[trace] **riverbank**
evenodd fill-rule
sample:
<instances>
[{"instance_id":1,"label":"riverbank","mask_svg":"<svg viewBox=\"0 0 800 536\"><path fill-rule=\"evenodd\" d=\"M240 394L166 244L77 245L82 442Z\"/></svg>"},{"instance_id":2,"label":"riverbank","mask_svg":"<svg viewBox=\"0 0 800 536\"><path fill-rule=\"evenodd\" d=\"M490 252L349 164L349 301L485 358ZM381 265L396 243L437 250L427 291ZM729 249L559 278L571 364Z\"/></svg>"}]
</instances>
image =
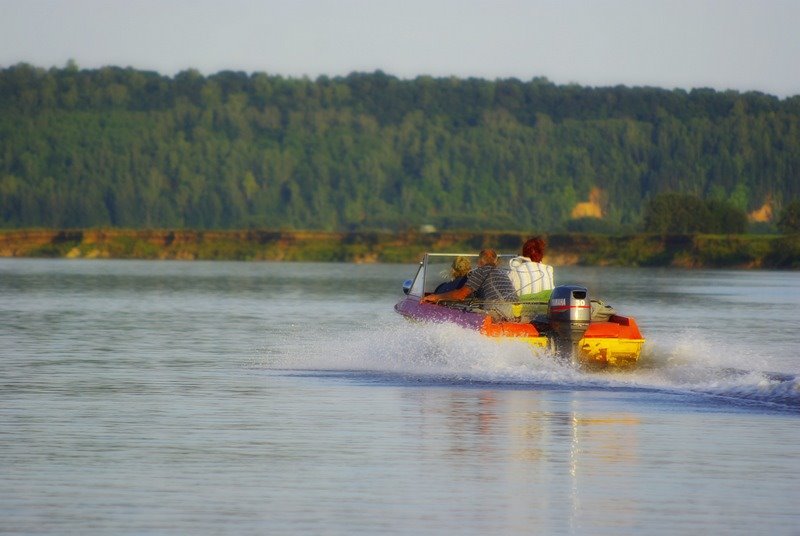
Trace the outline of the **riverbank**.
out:
<instances>
[{"instance_id":1,"label":"riverbank","mask_svg":"<svg viewBox=\"0 0 800 536\"><path fill-rule=\"evenodd\" d=\"M442 232L426 233L350 232L240 230L222 231L91 229L85 230L33 230L0 230L0 257L94 258L141 259L314 261L369 263L405 263L418 261L425 251L454 252L479 250L488 246L506 253L517 252L529 233L490 232ZM635 266L671 266L691 268L800 269L800 236L748 235L637 235L615 236L580 234L555 234L547 236L548 250L546 261L556 265Z\"/></svg>"}]
</instances>

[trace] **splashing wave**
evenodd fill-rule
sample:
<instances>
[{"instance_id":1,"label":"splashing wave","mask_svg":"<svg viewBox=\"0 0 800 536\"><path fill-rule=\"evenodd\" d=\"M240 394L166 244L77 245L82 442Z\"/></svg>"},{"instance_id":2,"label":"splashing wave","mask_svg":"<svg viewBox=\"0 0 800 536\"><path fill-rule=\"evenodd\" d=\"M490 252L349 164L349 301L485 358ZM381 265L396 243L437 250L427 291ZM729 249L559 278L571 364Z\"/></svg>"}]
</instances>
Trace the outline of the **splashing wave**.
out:
<instances>
[{"instance_id":1,"label":"splashing wave","mask_svg":"<svg viewBox=\"0 0 800 536\"><path fill-rule=\"evenodd\" d=\"M762 357L735 347L704 339L700 332L689 330L663 341L648 341L638 368L626 371L591 372L558 360L548 353L514 341L490 339L475 332L452 325L392 323L380 332L368 328L340 333L319 333L317 337L283 345L281 351L267 354L260 364L268 368L297 371L369 374L409 381L435 381L453 384L481 382L499 385L562 388L633 389L706 396L738 403L759 403L800 409L800 376L763 372L767 365Z\"/></svg>"}]
</instances>

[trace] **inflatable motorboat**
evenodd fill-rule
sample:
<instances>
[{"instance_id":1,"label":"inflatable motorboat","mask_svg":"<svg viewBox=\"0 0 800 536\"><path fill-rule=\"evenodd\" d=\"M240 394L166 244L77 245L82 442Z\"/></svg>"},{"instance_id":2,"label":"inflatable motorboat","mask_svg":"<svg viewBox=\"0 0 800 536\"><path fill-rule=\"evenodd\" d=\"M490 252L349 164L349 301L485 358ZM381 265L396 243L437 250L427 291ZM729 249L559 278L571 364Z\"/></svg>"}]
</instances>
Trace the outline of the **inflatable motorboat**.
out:
<instances>
[{"instance_id":1,"label":"inflatable motorboat","mask_svg":"<svg viewBox=\"0 0 800 536\"><path fill-rule=\"evenodd\" d=\"M395 306L395 310L406 318L417 321L451 323L477 331L487 336L517 340L551 352L560 358L574 361L582 365L605 367L623 367L635 365L639 359L644 341L634 318L612 312L604 315L602 302L591 299L587 288L577 285L563 285L554 287L545 301L521 301L505 305L504 311L512 311L504 316L497 315L495 304L468 299L463 301L441 301L435 304L421 302L423 297L434 292L439 285L449 279L449 268L456 257L478 258L476 254L451 254L425 253L414 278L403 283L404 296ZM507 267L510 256L501 254L498 267Z\"/></svg>"}]
</instances>

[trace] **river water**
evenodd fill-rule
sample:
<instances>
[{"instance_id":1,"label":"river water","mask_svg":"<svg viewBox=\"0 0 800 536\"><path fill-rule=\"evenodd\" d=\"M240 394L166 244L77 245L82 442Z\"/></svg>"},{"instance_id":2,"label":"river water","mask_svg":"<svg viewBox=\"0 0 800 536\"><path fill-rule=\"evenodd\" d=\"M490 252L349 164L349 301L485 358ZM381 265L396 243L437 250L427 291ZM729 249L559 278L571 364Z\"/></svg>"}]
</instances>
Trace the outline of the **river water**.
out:
<instances>
[{"instance_id":1,"label":"river water","mask_svg":"<svg viewBox=\"0 0 800 536\"><path fill-rule=\"evenodd\" d=\"M516 344L493 341L454 326L411 324L392 312L404 279L413 276L414 266L324 264L0 259L0 533L35 534L800 534L800 272L704 271L564 267L555 271L558 283L580 283L622 312L635 316L647 340L640 368L624 373L585 373Z\"/></svg>"}]
</instances>

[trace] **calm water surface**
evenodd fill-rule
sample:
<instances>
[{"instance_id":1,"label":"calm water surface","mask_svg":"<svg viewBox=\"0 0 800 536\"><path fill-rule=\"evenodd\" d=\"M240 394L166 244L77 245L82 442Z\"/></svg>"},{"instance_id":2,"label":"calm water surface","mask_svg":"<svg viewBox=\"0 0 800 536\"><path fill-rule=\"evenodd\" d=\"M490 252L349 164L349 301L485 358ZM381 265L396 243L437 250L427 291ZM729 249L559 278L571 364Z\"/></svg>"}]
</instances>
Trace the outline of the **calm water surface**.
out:
<instances>
[{"instance_id":1,"label":"calm water surface","mask_svg":"<svg viewBox=\"0 0 800 536\"><path fill-rule=\"evenodd\" d=\"M209 263L0 259L0 533L48 534L800 534L800 273L558 268L558 283L581 283L621 311L636 316L648 341L641 367L628 373L585 373L514 344L491 341L453 327L408 324L392 312L402 280L412 276L413 266L360 266L335 264Z\"/></svg>"}]
</instances>

